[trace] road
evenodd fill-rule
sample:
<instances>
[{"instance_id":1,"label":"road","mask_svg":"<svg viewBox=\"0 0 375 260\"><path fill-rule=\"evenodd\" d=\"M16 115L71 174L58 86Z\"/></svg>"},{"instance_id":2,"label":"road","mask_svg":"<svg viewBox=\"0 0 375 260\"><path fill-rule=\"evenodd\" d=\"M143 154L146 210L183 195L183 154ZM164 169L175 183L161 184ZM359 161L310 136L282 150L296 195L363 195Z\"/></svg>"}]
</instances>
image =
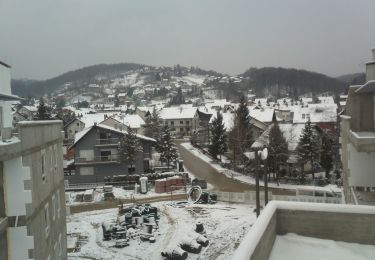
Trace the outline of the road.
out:
<instances>
[{"instance_id":1,"label":"road","mask_svg":"<svg viewBox=\"0 0 375 260\"><path fill-rule=\"evenodd\" d=\"M213 190L235 192L254 191L256 186L249 184L243 183L233 179L229 178L223 174L219 172L208 163L188 151L185 147L181 146L181 143L188 142L187 140L176 140L176 144L183 161L184 161L184 167L195 176L200 179L204 179L213 186ZM295 191L293 191L282 189L274 189L268 188L272 193L280 195L295 195ZM260 190L263 190L262 186Z\"/></svg>"},{"instance_id":2,"label":"road","mask_svg":"<svg viewBox=\"0 0 375 260\"><path fill-rule=\"evenodd\" d=\"M255 186L253 185L242 183L238 181L231 179L220 173L208 163L205 161L200 159L186 149L185 147L181 146L181 143L188 142L185 140L175 140L181 157L184 162L184 167L195 176L200 179L205 179L208 183L212 185L214 190L222 191L239 192L247 191L251 190L255 190Z\"/></svg>"}]
</instances>

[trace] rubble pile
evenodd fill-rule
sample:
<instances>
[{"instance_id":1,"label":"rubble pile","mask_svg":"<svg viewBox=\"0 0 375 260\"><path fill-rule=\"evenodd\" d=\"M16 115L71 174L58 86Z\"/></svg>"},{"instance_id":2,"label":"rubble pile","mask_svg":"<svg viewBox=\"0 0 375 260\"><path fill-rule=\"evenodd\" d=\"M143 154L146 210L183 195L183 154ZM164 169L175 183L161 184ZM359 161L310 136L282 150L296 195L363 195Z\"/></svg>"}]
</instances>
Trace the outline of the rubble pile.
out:
<instances>
[{"instance_id":1,"label":"rubble pile","mask_svg":"<svg viewBox=\"0 0 375 260\"><path fill-rule=\"evenodd\" d=\"M184 236L176 243L170 246L160 253L163 257L169 260L182 260L187 258L189 253L197 254L200 253L203 247L207 247L210 241L207 239L204 227L202 223L198 222L196 226L195 232L188 233Z\"/></svg>"},{"instance_id":2,"label":"rubble pile","mask_svg":"<svg viewBox=\"0 0 375 260\"><path fill-rule=\"evenodd\" d=\"M102 222L103 236L103 240L115 240L115 247L121 248L127 246L130 239L138 239L138 238L142 241L148 241L151 243L155 243L155 238L154 233L158 228L159 217L158 214L158 209L148 204L143 205L127 206L120 205L119 210L119 215L116 221L112 223L108 222Z\"/></svg>"}]
</instances>

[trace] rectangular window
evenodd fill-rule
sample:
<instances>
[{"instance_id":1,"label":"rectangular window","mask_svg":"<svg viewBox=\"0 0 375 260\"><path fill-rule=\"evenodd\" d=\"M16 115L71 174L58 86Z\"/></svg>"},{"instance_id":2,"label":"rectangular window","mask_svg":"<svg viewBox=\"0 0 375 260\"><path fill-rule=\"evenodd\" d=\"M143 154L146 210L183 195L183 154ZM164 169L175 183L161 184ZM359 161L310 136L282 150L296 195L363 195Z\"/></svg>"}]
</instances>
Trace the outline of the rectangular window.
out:
<instances>
[{"instance_id":1,"label":"rectangular window","mask_svg":"<svg viewBox=\"0 0 375 260\"><path fill-rule=\"evenodd\" d=\"M49 211L49 204L47 203L44 208L44 220L45 224L44 229L45 227L45 232L46 238L48 237L50 228Z\"/></svg>"},{"instance_id":2,"label":"rectangular window","mask_svg":"<svg viewBox=\"0 0 375 260\"><path fill-rule=\"evenodd\" d=\"M183 121L180 121L180 125L183 125Z\"/></svg>"},{"instance_id":3,"label":"rectangular window","mask_svg":"<svg viewBox=\"0 0 375 260\"><path fill-rule=\"evenodd\" d=\"M60 194L60 190L57 190L56 193L56 203L57 213L57 217L60 218L61 208L61 201Z\"/></svg>"},{"instance_id":4,"label":"rectangular window","mask_svg":"<svg viewBox=\"0 0 375 260\"><path fill-rule=\"evenodd\" d=\"M47 179L46 181L46 165L45 150L43 150L45 149L41 150L41 170L42 182L45 183L46 183Z\"/></svg>"},{"instance_id":5,"label":"rectangular window","mask_svg":"<svg viewBox=\"0 0 375 260\"><path fill-rule=\"evenodd\" d=\"M169 122L172 124L170 125L174 125L174 121Z\"/></svg>"},{"instance_id":6,"label":"rectangular window","mask_svg":"<svg viewBox=\"0 0 375 260\"><path fill-rule=\"evenodd\" d=\"M59 245L58 254L58 259L62 259L62 238L61 234L59 234L59 238L58 241Z\"/></svg>"},{"instance_id":7,"label":"rectangular window","mask_svg":"<svg viewBox=\"0 0 375 260\"><path fill-rule=\"evenodd\" d=\"M56 213L57 209L57 205L56 196L54 195L52 195L52 219L55 220Z\"/></svg>"},{"instance_id":8,"label":"rectangular window","mask_svg":"<svg viewBox=\"0 0 375 260\"><path fill-rule=\"evenodd\" d=\"M186 123L188 126L190 122L188 121L186 121Z\"/></svg>"},{"instance_id":9,"label":"rectangular window","mask_svg":"<svg viewBox=\"0 0 375 260\"><path fill-rule=\"evenodd\" d=\"M183 128L180 128L180 132L183 132Z\"/></svg>"}]
</instances>

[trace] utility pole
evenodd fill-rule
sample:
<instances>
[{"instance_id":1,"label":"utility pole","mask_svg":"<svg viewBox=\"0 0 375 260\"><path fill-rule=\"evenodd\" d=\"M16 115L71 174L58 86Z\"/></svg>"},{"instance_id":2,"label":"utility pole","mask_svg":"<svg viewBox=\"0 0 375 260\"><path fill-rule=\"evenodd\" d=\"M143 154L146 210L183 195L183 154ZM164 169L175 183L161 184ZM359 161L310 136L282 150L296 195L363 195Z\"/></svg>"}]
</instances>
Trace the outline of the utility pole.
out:
<instances>
[{"instance_id":1,"label":"utility pole","mask_svg":"<svg viewBox=\"0 0 375 260\"><path fill-rule=\"evenodd\" d=\"M255 162L256 166L255 170L256 182L256 212L257 218L260 214L260 196L259 179L259 166L260 164L259 151L255 151Z\"/></svg>"}]
</instances>

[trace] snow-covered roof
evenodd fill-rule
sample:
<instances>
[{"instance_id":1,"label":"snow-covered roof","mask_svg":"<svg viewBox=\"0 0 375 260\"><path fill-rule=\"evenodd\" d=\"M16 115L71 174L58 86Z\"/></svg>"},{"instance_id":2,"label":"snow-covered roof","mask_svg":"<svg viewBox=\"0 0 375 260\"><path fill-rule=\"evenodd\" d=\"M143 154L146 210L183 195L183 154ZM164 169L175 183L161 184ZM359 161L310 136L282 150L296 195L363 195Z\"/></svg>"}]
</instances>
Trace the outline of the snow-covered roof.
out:
<instances>
[{"instance_id":1,"label":"snow-covered roof","mask_svg":"<svg viewBox=\"0 0 375 260\"><path fill-rule=\"evenodd\" d=\"M105 115L110 116L113 114L109 113L95 113L93 114L82 114L82 117L79 118L85 125L87 127L93 126L95 123L98 124L102 122L105 118Z\"/></svg>"},{"instance_id":2,"label":"snow-covered roof","mask_svg":"<svg viewBox=\"0 0 375 260\"><path fill-rule=\"evenodd\" d=\"M145 122L139 115L135 114L123 114L121 115L114 115L113 118L127 126L133 129L140 128L144 125L145 125Z\"/></svg>"},{"instance_id":3,"label":"snow-covered roof","mask_svg":"<svg viewBox=\"0 0 375 260\"><path fill-rule=\"evenodd\" d=\"M31 112L37 112L38 108L34 106L23 106L24 108Z\"/></svg>"},{"instance_id":4,"label":"snow-covered roof","mask_svg":"<svg viewBox=\"0 0 375 260\"><path fill-rule=\"evenodd\" d=\"M293 118L293 123L305 123L309 120L309 118L312 123L335 122L337 121L337 106L335 103L331 104L325 104L322 103L318 104L310 104L306 107L295 107L295 109L293 109L294 113Z\"/></svg>"},{"instance_id":5,"label":"snow-covered roof","mask_svg":"<svg viewBox=\"0 0 375 260\"><path fill-rule=\"evenodd\" d=\"M72 147L76 145L84 136L94 128L100 128L109 130L115 132L123 134L127 134L128 133L126 130L122 129L122 130L102 124L98 124L100 125L94 125L83 130L75 134L75 136L74 143ZM137 134L136 133L137 138L148 141L156 142L156 140L152 138L143 135Z\"/></svg>"},{"instance_id":6,"label":"snow-covered roof","mask_svg":"<svg viewBox=\"0 0 375 260\"><path fill-rule=\"evenodd\" d=\"M259 121L264 123L268 123L272 122L273 117L274 113L274 109L272 108L259 108L255 106L251 106L247 108L249 108L249 111L250 117L254 118Z\"/></svg>"},{"instance_id":7,"label":"snow-covered roof","mask_svg":"<svg viewBox=\"0 0 375 260\"><path fill-rule=\"evenodd\" d=\"M160 118L165 119L163 120L174 119L193 119L197 111L197 107L191 107L177 106L173 106L175 107L171 107L163 108L160 112Z\"/></svg>"},{"instance_id":8,"label":"snow-covered roof","mask_svg":"<svg viewBox=\"0 0 375 260\"><path fill-rule=\"evenodd\" d=\"M229 131L233 128L234 122L234 118L235 114L230 112L224 112L226 113L221 113L223 117L223 123L227 131ZM213 120L216 119L217 115L217 113L213 113L213 114L210 119L210 123L212 123Z\"/></svg>"},{"instance_id":9,"label":"snow-covered roof","mask_svg":"<svg viewBox=\"0 0 375 260\"><path fill-rule=\"evenodd\" d=\"M305 126L304 124L294 124L286 123L284 124L279 124L280 129L288 145L288 149L289 151L293 151L297 148L300 138L300 137ZM253 144L252 147L263 147L268 145L269 143L269 134L271 129L273 125L270 125L257 139Z\"/></svg>"}]
</instances>

